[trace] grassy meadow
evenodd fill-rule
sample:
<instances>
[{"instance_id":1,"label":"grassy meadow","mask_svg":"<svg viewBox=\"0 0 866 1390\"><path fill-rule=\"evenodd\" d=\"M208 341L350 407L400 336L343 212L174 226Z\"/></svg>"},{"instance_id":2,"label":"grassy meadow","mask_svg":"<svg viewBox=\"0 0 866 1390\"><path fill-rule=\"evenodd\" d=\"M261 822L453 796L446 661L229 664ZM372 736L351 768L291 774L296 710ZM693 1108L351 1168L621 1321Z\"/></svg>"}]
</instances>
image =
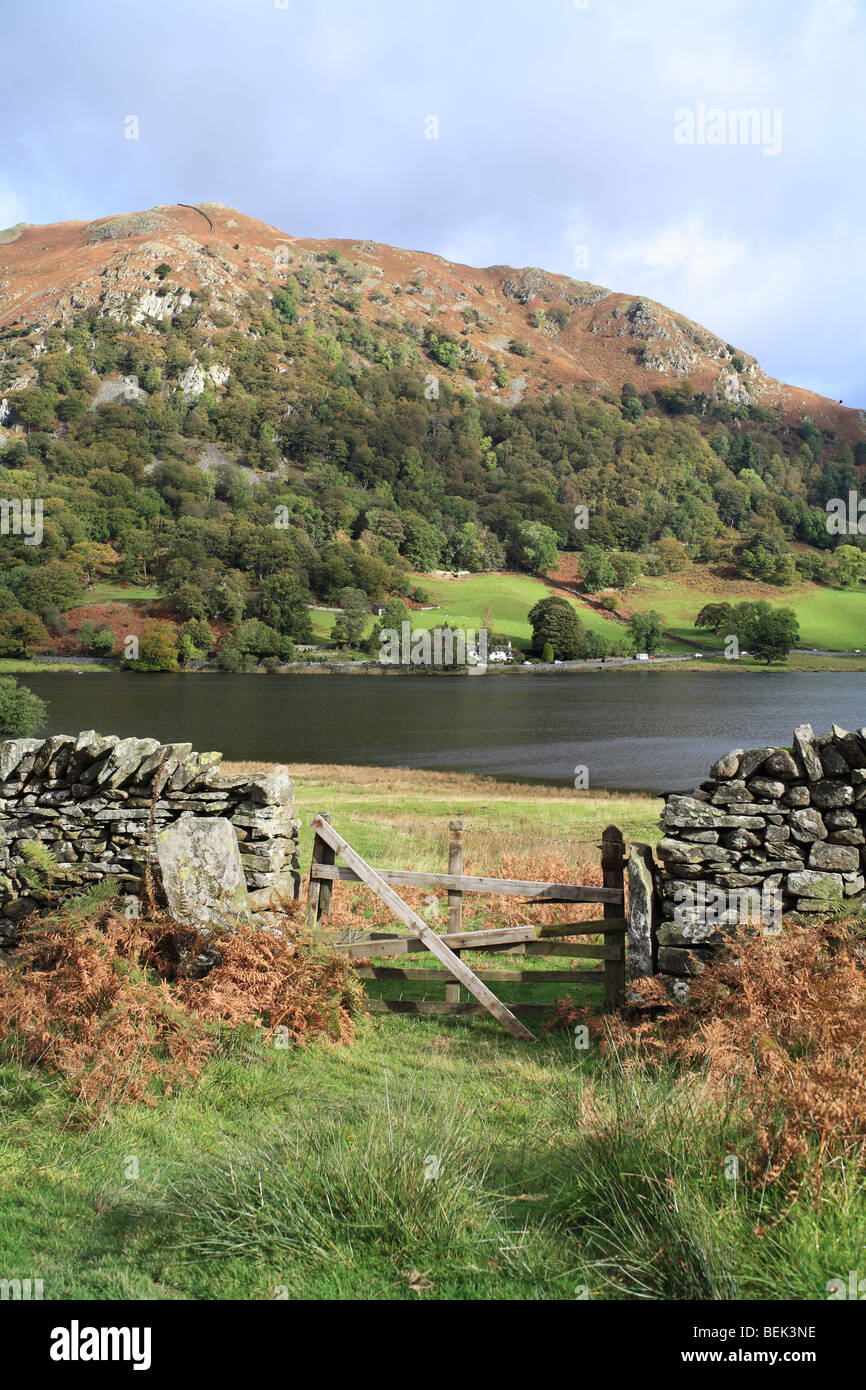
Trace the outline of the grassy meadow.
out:
<instances>
[{"instance_id":1,"label":"grassy meadow","mask_svg":"<svg viewBox=\"0 0 866 1390\"><path fill-rule=\"evenodd\" d=\"M620 597L622 617L652 608L663 616L666 635L662 651L683 656L697 648L710 656L723 651L724 639L696 628L694 621L702 605L712 602L736 602L758 598L793 609L799 623L801 648L818 648L820 652L866 650L866 589L845 591L804 583L782 588L735 580L721 580L704 567L696 567L684 573L655 578L644 576ZM596 607L549 586L541 579L513 573L485 573L456 578L414 574L411 579L428 593L435 608L412 612L412 627L429 629L447 622L459 628L480 629L492 613L494 632L524 652L530 649L531 629L527 615L536 602L555 593L572 604L588 631L600 633L611 644L624 638L625 623L603 616ZM312 611L314 641L328 642L336 617L336 612ZM825 664L834 658L821 656L821 665L797 667L798 655L793 653L789 660L790 669L836 669ZM742 660L735 666L759 669L757 664ZM373 629L373 618L367 623L367 635Z\"/></svg>"},{"instance_id":2,"label":"grassy meadow","mask_svg":"<svg viewBox=\"0 0 866 1390\"><path fill-rule=\"evenodd\" d=\"M223 1028L216 1055L195 1078L148 1102L95 1107L87 1089L22 1059L13 1037L0 1049L0 1268L6 1278L41 1278L46 1299L221 1299L524 1300L817 1299L830 1279L854 1266L866 1239L866 1193L857 1164L836 1159L771 1182L745 1065L718 1086L710 1060L642 1059L629 1024L609 1030L590 988L576 997L594 1021L588 1047L577 1049L572 1031L542 1031L533 1046L516 1042L491 1020L362 1015L350 1046L321 1040L280 1051L266 1028ZM302 863L309 862L311 816L324 809L359 851L380 865L442 868L447 820L459 816L467 827L467 869L581 876L597 863L597 838L612 820L631 838L655 838L659 803L639 796L598 796L455 775L378 769L299 766L292 769L302 827ZM335 913L371 925L367 890L343 883L335 888ZM729 1155L740 1156L743 1177L731 1180Z\"/></svg>"},{"instance_id":3,"label":"grassy meadow","mask_svg":"<svg viewBox=\"0 0 866 1390\"><path fill-rule=\"evenodd\" d=\"M91 1128L60 1085L10 1060L0 1070L4 1123L0 1152L0 1263L7 1277L42 1277L46 1299L575 1299L820 1299L830 1278L845 1272L866 1240L864 1188L831 1172L820 1193L726 1180L725 1156L749 1151L751 1138L732 1093L725 1104L706 1096L703 1075L671 1068L636 1080L614 1051L575 1051L569 1032L545 1035L533 1046L516 1043L491 1023L376 1017L348 1048L318 1042L291 1054L239 1039L198 1081L153 1106L118 1107L101 1127Z\"/></svg>"},{"instance_id":4,"label":"grassy meadow","mask_svg":"<svg viewBox=\"0 0 866 1390\"><path fill-rule=\"evenodd\" d=\"M629 611L655 610L663 614L669 631L707 651L723 648L723 639L695 628L694 619L703 604L713 602L729 602L733 604L752 598L765 598L775 607L789 607L795 612L799 626L801 647L830 651L850 651L860 647L866 650L866 590L839 590L811 584L799 584L784 588L738 582L713 581L704 571L696 570L685 578L675 575L658 578L643 577L625 596Z\"/></svg>"}]
</instances>

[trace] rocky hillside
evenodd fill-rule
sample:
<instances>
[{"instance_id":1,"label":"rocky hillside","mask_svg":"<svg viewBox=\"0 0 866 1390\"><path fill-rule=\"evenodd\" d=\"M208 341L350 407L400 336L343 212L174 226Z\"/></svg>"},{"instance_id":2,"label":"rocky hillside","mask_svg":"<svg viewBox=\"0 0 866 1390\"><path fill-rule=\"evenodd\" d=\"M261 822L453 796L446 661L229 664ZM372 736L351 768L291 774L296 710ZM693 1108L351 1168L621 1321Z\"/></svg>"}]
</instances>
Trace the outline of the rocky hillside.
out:
<instances>
[{"instance_id":1,"label":"rocky hillside","mask_svg":"<svg viewBox=\"0 0 866 1390\"><path fill-rule=\"evenodd\" d=\"M850 588L866 581L866 538L828 532L826 504L863 489L866 435L858 412L772 381L749 356L655 303L534 269L470 268L374 243L301 241L219 205L205 203L47 227L18 227L0 235L0 497L4 509L0 569L0 657L46 649L115 656L138 637L148 669L218 652L225 669L243 669L256 656L277 661L312 637L310 604L343 609L331 640L356 649L372 604L426 602L422 577L440 570L561 572L564 551L587 594L704 564L714 576L787 588L797 580Z\"/></svg>"},{"instance_id":2,"label":"rocky hillside","mask_svg":"<svg viewBox=\"0 0 866 1390\"><path fill-rule=\"evenodd\" d=\"M439 355L477 395L489 394L510 404L569 385L619 396L626 382L640 394L680 387L684 382L707 399L768 412L778 426L796 427L806 418L852 445L866 437L866 414L770 378L750 354L660 304L533 268L490 267L482 270L450 263L437 256L366 241L300 239L214 202L197 207L178 205L84 222L15 227L0 234L0 342L11 333L26 335L33 360L2 385L1 427L12 424L14 392L34 383L46 328L69 325L80 313L94 310L125 324L155 327L180 315L196 298L206 300L207 313L196 322L206 341L228 325L249 332L249 305L290 285L296 298L299 273L303 287L301 313L341 311L395 335L417 339L424 333L455 340L459 352ZM201 394L207 385L223 386L231 368L228 361L205 370L194 363L181 383L187 395ZM290 386L293 362L279 364ZM127 389L116 382L103 399Z\"/></svg>"}]
</instances>

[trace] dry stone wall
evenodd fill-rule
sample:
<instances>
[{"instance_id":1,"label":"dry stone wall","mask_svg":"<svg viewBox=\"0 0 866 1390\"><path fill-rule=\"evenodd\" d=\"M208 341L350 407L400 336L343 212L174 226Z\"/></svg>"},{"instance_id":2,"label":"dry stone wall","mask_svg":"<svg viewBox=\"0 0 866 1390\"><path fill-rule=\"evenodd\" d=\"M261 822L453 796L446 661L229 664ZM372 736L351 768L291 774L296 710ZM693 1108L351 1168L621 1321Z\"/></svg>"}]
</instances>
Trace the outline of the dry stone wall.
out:
<instances>
[{"instance_id":1,"label":"dry stone wall","mask_svg":"<svg viewBox=\"0 0 866 1390\"><path fill-rule=\"evenodd\" d=\"M134 899L142 894L147 866L157 866L157 836L184 818L225 818L233 826L248 888L264 890L298 875L299 863L294 798L287 768L265 776L223 777L220 772L221 752L194 753L190 743L161 744L155 739L102 736L91 730L77 734L5 741L0 748L0 942L14 934L16 921L45 902L46 875L34 863L32 845L37 841L50 853L52 889L62 898L108 876L117 880L123 893Z\"/></svg>"},{"instance_id":2,"label":"dry stone wall","mask_svg":"<svg viewBox=\"0 0 866 1390\"><path fill-rule=\"evenodd\" d=\"M712 765L709 779L689 795L668 794L662 818L663 837L656 849L662 865L656 880L661 899L661 920L655 928L658 972L685 979L698 973L740 922L760 915L768 929L777 929L783 912L820 913L836 906L866 906L866 727L852 733L835 725L830 733L816 736L809 724L797 727L791 748L734 749Z\"/></svg>"}]
</instances>

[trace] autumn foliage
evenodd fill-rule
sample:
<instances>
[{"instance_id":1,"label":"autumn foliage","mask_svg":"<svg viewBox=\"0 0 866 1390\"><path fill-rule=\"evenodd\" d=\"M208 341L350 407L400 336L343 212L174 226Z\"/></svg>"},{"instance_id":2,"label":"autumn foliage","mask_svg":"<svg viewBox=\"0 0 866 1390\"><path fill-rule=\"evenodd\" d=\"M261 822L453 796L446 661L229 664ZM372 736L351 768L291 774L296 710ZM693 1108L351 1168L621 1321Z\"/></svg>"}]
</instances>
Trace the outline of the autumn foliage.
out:
<instances>
[{"instance_id":1,"label":"autumn foliage","mask_svg":"<svg viewBox=\"0 0 866 1390\"><path fill-rule=\"evenodd\" d=\"M761 1183L808 1172L819 1179L827 1162L863 1159L866 1124L866 950L862 925L840 921L802 925L790 922L780 936L757 934L737 941L733 949L693 981L687 1005L672 1002L660 976L637 984L640 1007L628 1015L605 1020L587 1016L564 1001L559 1011L558 1024L586 1023L607 1051L615 1051L623 1067L640 1071L678 1063L705 1071L709 1096L729 1099L755 1140L749 1175Z\"/></svg>"},{"instance_id":2,"label":"autumn foliage","mask_svg":"<svg viewBox=\"0 0 866 1390\"><path fill-rule=\"evenodd\" d=\"M149 1103L199 1074L204 1062L230 1043L231 1033L245 1024L265 1041L301 1044L315 1037L341 1042L351 1042L361 993L344 961L312 951L299 925L296 905L271 919L268 928L246 926L214 943L159 917L128 920L108 905L79 917L66 909L64 915L32 921L15 950L0 963L0 1041L8 1041L20 1057L73 1081L79 1098L99 1111L108 1102L141 1100ZM203 952L212 959L215 949L217 962L201 977L200 964Z\"/></svg>"}]
</instances>

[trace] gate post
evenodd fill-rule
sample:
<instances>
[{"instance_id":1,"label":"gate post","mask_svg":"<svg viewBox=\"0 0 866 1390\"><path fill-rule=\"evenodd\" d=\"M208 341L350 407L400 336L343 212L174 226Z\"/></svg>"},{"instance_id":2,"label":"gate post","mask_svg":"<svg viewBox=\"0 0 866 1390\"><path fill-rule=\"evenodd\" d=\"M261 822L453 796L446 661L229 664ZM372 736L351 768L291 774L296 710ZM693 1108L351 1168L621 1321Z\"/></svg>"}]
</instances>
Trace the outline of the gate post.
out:
<instances>
[{"instance_id":1,"label":"gate post","mask_svg":"<svg viewBox=\"0 0 866 1390\"><path fill-rule=\"evenodd\" d=\"M603 908L603 918L625 918L624 875L624 843L622 834L618 827L611 825L604 830L602 836L602 870L604 887L617 889L622 895L621 903L604 903ZM617 938L620 944L619 960L604 960L604 1005L607 1010L621 1007L625 998L625 962L624 958L625 934L620 932Z\"/></svg>"},{"instance_id":2,"label":"gate post","mask_svg":"<svg viewBox=\"0 0 866 1390\"><path fill-rule=\"evenodd\" d=\"M657 968L657 931L659 915L659 905L654 876L655 863L651 846L633 841L629 849L628 865L629 899L627 934L628 938L628 981L656 974Z\"/></svg>"},{"instance_id":3,"label":"gate post","mask_svg":"<svg viewBox=\"0 0 866 1390\"><path fill-rule=\"evenodd\" d=\"M319 925L323 914L330 913L332 886L330 882L318 880L313 876L316 864L331 865L335 864L335 852L316 832L313 843L307 905L307 928L314 931ZM330 824L331 820L331 813L324 813L321 818Z\"/></svg>"}]
</instances>

